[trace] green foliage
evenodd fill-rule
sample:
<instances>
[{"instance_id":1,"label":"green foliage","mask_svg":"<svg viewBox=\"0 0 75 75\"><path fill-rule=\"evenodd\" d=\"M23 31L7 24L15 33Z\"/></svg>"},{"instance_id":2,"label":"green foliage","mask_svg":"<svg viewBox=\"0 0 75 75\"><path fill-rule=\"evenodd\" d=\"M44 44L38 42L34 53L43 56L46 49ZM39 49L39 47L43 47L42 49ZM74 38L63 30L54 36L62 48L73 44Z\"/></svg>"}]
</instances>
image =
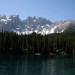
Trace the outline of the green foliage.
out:
<instances>
[{"instance_id":1,"label":"green foliage","mask_svg":"<svg viewBox=\"0 0 75 75\"><path fill-rule=\"evenodd\" d=\"M0 32L0 53L11 53L22 54L20 53L33 54L37 53L46 54L52 54L50 53L57 54L75 54L75 34L74 32L70 33L58 33L57 35L57 33L46 35L42 35L34 33L27 35L28 34L24 35L19 35L15 33L11 32Z\"/></svg>"}]
</instances>

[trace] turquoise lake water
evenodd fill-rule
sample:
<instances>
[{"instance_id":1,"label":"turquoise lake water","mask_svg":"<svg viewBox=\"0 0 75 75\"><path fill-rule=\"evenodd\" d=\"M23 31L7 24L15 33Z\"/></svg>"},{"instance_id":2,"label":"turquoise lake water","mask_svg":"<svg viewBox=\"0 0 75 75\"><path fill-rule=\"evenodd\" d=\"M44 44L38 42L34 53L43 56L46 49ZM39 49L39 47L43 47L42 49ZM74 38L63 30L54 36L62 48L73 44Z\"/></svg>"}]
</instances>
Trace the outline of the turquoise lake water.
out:
<instances>
[{"instance_id":1,"label":"turquoise lake water","mask_svg":"<svg viewBox=\"0 0 75 75\"><path fill-rule=\"evenodd\" d=\"M7 55L1 54L0 57L0 75L75 75L75 57L73 56L54 56L40 55L42 56L28 55L29 56L25 55Z\"/></svg>"}]
</instances>

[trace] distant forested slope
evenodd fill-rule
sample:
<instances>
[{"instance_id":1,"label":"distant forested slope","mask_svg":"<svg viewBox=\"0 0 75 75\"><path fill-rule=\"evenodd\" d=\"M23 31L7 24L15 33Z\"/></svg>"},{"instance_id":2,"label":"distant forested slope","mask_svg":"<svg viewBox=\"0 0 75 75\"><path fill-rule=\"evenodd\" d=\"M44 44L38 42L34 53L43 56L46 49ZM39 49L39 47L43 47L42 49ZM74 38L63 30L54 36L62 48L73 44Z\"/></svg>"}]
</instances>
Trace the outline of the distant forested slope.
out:
<instances>
[{"instance_id":1,"label":"distant forested slope","mask_svg":"<svg viewBox=\"0 0 75 75\"><path fill-rule=\"evenodd\" d=\"M56 33L47 35L43 35L34 33L26 35L19 35L15 33L11 32L0 32L0 53L10 53L14 54L12 53L19 54L33 54L37 53L46 54L51 54L51 53L59 55L60 54L75 54L75 32L67 33Z\"/></svg>"}]
</instances>

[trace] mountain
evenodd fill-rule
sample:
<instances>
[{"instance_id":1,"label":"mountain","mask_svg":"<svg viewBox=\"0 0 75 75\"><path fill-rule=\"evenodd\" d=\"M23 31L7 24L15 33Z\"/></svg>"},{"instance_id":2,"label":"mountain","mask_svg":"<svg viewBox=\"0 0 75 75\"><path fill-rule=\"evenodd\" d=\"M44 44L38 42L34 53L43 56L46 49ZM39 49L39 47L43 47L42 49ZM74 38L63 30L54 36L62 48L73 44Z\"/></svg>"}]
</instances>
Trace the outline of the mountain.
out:
<instances>
[{"instance_id":1,"label":"mountain","mask_svg":"<svg viewBox=\"0 0 75 75\"><path fill-rule=\"evenodd\" d=\"M23 20L22 21L19 17L19 15L14 15L8 16L4 15L0 15L0 31L6 31L15 32L19 34L22 34L20 33L25 34L31 34L29 33L35 32L39 34L45 35L46 34L57 33L75 31L75 20L68 20L56 22L52 22L44 18L40 17L38 17L38 18L34 16L35 17L32 17L28 16L27 19Z\"/></svg>"}]
</instances>

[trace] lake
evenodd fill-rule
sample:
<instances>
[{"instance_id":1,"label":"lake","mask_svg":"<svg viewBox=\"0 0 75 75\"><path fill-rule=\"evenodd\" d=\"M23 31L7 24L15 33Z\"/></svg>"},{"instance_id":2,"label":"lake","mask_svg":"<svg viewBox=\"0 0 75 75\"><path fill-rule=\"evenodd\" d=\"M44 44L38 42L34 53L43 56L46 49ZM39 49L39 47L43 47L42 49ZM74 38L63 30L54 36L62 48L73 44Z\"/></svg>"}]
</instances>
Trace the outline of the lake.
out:
<instances>
[{"instance_id":1,"label":"lake","mask_svg":"<svg viewBox=\"0 0 75 75\"><path fill-rule=\"evenodd\" d=\"M75 75L75 57L73 56L53 56L43 55L39 56L33 55L11 55L1 54L0 57L0 75Z\"/></svg>"}]
</instances>

